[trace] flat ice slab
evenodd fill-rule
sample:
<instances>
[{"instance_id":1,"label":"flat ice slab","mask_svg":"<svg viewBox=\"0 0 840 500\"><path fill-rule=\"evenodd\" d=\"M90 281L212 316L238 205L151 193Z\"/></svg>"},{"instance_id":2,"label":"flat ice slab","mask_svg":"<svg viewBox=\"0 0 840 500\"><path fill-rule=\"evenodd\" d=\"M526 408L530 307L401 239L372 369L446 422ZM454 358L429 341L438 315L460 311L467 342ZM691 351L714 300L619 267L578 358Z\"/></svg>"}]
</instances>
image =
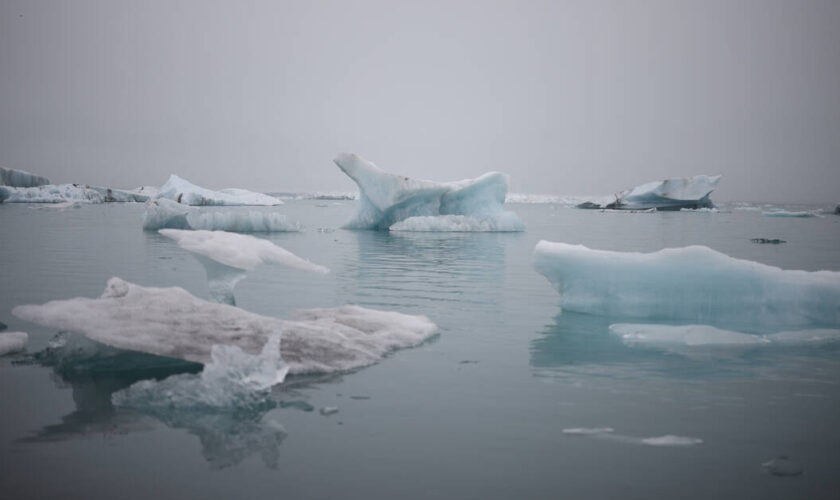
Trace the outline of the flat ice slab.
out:
<instances>
[{"instance_id":1,"label":"flat ice slab","mask_svg":"<svg viewBox=\"0 0 840 500\"><path fill-rule=\"evenodd\" d=\"M840 329L840 273L829 271L808 272L782 269L750 261L733 258L704 246L666 249L651 253L624 252L593 250L584 246L541 241L535 246L534 266L560 293L560 305L566 310L632 320L653 320L659 322L707 325L749 333L770 333L785 330L800 330L820 328Z\"/></svg>"},{"instance_id":2,"label":"flat ice slab","mask_svg":"<svg viewBox=\"0 0 840 500\"><path fill-rule=\"evenodd\" d=\"M334 161L344 173L356 182L360 190L360 206L355 218L344 227L354 229L387 229L393 226L395 230L452 231L455 226L461 231L524 230L524 226L515 214L503 209L509 181L507 175L496 172L487 173L477 178L450 182L439 182L415 179L382 171L372 163L355 154L340 154ZM435 222L429 219L441 216L469 216L470 219L445 218ZM415 219L400 226L393 225L410 218Z\"/></svg>"},{"instance_id":3,"label":"flat ice slab","mask_svg":"<svg viewBox=\"0 0 840 500\"><path fill-rule=\"evenodd\" d=\"M375 363L392 350L418 345L438 331L436 325L425 317L349 306L299 311L294 320L284 320L255 314L233 306L209 302L195 297L180 287L164 288L142 287L117 278L111 278L101 298L77 298L53 301L40 305L27 305L15 307L12 312L15 316L44 326L81 333L93 340L112 347L207 364L211 361L212 346L235 346L250 355L259 354L273 334L279 333L281 337L281 354L291 374L333 372L353 369Z\"/></svg>"},{"instance_id":4,"label":"flat ice slab","mask_svg":"<svg viewBox=\"0 0 840 500\"><path fill-rule=\"evenodd\" d=\"M280 200L265 194L248 191L243 189L231 188L214 191L201 187L173 174L159 190L157 197L166 198L187 205L228 205L232 206L241 205L279 205L284 203Z\"/></svg>"},{"instance_id":5,"label":"flat ice slab","mask_svg":"<svg viewBox=\"0 0 840 500\"><path fill-rule=\"evenodd\" d=\"M183 249L206 257L224 265L243 270L252 270L263 264L280 264L293 268L323 274L330 273L328 268L310 262L267 240L247 235L221 231L162 229L158 233L174 240Z\"/></svg>"}]
</instances>

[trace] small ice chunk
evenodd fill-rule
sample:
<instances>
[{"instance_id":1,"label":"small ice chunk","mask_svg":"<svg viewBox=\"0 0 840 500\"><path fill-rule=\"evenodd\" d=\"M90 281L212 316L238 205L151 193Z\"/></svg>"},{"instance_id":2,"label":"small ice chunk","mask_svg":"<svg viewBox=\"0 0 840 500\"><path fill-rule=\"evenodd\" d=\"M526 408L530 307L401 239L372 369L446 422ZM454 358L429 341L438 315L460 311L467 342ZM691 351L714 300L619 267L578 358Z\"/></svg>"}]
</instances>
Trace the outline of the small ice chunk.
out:
<instances>
[{"instance_id":1,"label":"small ice chunk","mask_svg":"<svg viewBox=\"0 0 840 500\"><path fill-rule=\"evenodd\" d=\"M623 323L609 325L609 331L618 336L625 342L629 344L675 344L689 346L729 345L748 345L765 344L770 342L761 336L720 329L706 325L674 325L652 324L635 324Z\"/></svg>"},{"instance_id":2,"label":"small ice chunk","mask_svg":"<svg viewBox=\"0 0 840 500\"><path fill-rule=\"evenodd\" d=\"M566 428L562 430L562 434L577 435L594 435L601 434L610 433L614 432L614 429L610 427L598 427L590 428L582 427L580 428Z\"/></svg>"},{"instance_id":3,"label":"small ice chunk","mask_svg":"<svg viewBox=\"0 0 840 500\"><path fill-rule=\"evenodd\" d=\"M664 436L644 438L640 439L642 443L651 446L690 446L702 444L703 440L698 438L672 435L664 435Z\"/></svg>"},{"instance_id":4,"label":"small ice chunk","mask_svg":"<svg viewBox=\"0 0 840 500\"><path fill-rule=\"evenodd\" d=\"M0 333L0 356L24 350L26 344L28 340L28 334L24 332L16 331L6 332Z\"/></svg>"},{"instance_id":5,"label":"small ice chunk","mask_svg":"<svg viewBox=\"0 0 840 500\"><path fill-rule=\"evenodd\" d=\"M166 229L160 229L159 233L176 241L181 248L234 268L251 271L261 264L275 263L302 270L324 274L329 273L329 269L301 258L267 240L247 235L221 231Z\"/></svg>"},{"instance_id":6,"label":"small ice chunk","mask_svg":"<svg viewBox=\"0 0 840 500\"><path fill-rule=\"evenodd\" d=\"M807 211L798 211L776 210L767 212L763 212L763 216L768 217L805 218L818 217L819 215L813 212Z\"/></svg>"},{"instance_id":7,"label":"small ice chunk","mask_svg":"<svg viewBox=\"0 0 840 500\"><path fill-rule=\"evenodd\" d=\"M335 414L339 412L339 408L338 407L330 406L321 407L319 411L321 415L327 416Z\"/></svg>"},{"instance_id":8,"label":"small ice chunk","mask_svg":"<svg viewBox=\"0 0 840 500\"><path fill-rule=\"evenodd\" d=\"M243 189L231 188L214 191L195 185L186 180L173 174L159 190L157 197L169 199L185 205L227 205L231 206L240 205L279 205L284 203L280 200L265 194L248 191Z\"/></svg>"},{"instance_id":9,"label":"small ice chunk","mask_svg":"<svg viewBox=\"0 0 840 500\"><path fill-rule=\"evenodd\" d=\"M782 455L761 464L764 469L771 475L785 477L799 476L804 472L803 468L786 456Z\"/></svg>"}]
</instances>

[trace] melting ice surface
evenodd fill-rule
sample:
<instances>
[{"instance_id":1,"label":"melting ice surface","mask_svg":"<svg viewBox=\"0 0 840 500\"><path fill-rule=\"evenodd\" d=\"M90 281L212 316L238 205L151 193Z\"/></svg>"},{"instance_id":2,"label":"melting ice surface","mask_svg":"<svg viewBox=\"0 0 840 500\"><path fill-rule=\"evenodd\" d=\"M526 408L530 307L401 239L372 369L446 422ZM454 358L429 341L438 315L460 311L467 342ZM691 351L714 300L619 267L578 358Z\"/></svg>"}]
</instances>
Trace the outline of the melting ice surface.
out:
<instances>
[{"instance_id":1,"label":"melting ice surface","mask_svg":"<svg viewBox=\"0 0 840 500\"><path fill-rule=\"evenodd\" d=\"M409 231L524 231L524 225L515 214L503 208L507 191L508 176L497 172L491 172L474 179L450 182L438 182L414 179L382 171L372 163L354 154L341 154L334 160L341 170L356 182L360 190L360 205L355 218L344 227L352 229L389 229ZM443 215L442 219L432 220Z\"/></svg>"},{"instance_id":2,"label":"melting ice surface","mask_svg":"<svg viewBox=\"0 0 840 500\"><path fill-rule=\"evenodd\" d=\"M252 192L242 189L231 188L214 191L195 185L184 179L173 174L159 190L158 198L166 198L187 205L277 205L284 204L281 200L265 194Z\"/></svg>"},{"instance_id":3,"label":"melting ice surface","mask_svg":"<svg viewBox=\"0 0 840 500\"><path fill-rule=\"evenodd\" d=\"M86 203L102 203L104 200L100 192L87 186L72 184L67 184L55 185L49 184L32 187L18 187L20 188L0 186L0 201L7 203L64 203L70 201L76 201Z\"/></svg>"},{"instance_id":4,"label":"melting ice surface","mask_svg":"<svg viewBox=\"0 0 840 500\"><path fill-rule=\"evenodd\" d=\"M147 201L143 218L143 230L156 230L165 228L205 230L216 230L245 233L250 232L271 232L298 231L302 228L298 223L289 221L285 215L273 212L250 210L246 212L233 209L215 209L197 208L181 204L165 198Z\"/></svg>"},{"instance_id":5,"label":"melting ice surface","mask_svg":"<svg viewBox=\"0 0 840 500\"><path fill-rule=\"evenodd\" d=\"M840 273L829 271L808 272L782 269L750 261L733 258L703 246L666 249L651 253L623 252L593 250L584 246L540 241L535 247L534 262L535 269L545 276L560 293L562 306L565 310L622 318L701 324L753 333L766 333L791 330L840 327Z\"/></svg>"},{"instance_id":6,"label":"melting ice surface","mask_svg":"<svg viewBox=\"0 0 840 500\"><path fill-rule=\"evenodd\" d=\"M270 337L278 332L281 336L281 356L288 365L290 374L325 373L348 370L376 363L390 351L417 345L432 336L437 330L437 326L425 317L349 306L299 311L295 320L284 320L255 314L233 306L204 301L177 287L167 288L142 287L113 277L99 299L79 298L52 301L42 305L27 305L15 307L12 312L17 317L46 326L81 333L93 340L112 347L206 364L212 360L212 345L235 346L251 356L259 353Z\"/></svg>"}]
</instances>

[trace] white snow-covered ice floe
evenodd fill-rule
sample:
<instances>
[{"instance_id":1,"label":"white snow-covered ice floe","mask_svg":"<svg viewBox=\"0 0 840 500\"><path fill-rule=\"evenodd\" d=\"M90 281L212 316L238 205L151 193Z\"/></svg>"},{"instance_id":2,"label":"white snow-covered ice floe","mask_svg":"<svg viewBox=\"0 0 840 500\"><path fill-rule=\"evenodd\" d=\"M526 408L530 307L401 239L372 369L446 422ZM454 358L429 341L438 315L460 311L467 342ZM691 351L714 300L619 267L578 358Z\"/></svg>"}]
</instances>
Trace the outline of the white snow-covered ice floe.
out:
<instances>
[{"instance_id":1,"label":"white snow-covered ice floe","mask_svg":"<svg viewBox=\"0 0 840 500\"><path fill-rule=\"evenodd\" d=\"M562 430L563 434L571 436L581 436L630 444L638 444L650 446L692 446L702 444L704 440L697 438L684 436L668 435L649 437L638 437L614 433L614 428L608 427L584 428L567 428Z\"/></svg>"},{"instance_id":2,"label":"white snow-covered ice floe","mask_svg":"<svg viewBox=\"0 0 840 500\"><path fill-rule=\"evenodd\" d=\"M431 231L523 231L524 226L517 215L503 208L508 186L508 175L492 171L474 179L450 182L438 182L414 179L382 171L372 163L354 154L341 154L334 160L341 170L357 183L360 190L360 204L356 217L344 227L352 229L383 229ZM465 216L461 218L445 217L437 222L430 219L441 216ZM401 220L406 223L395 227Z\"/></svg>"},{"instance_id":3,"label":"white snow-covered ice floe","mask_svg":"<svg viewBox=\"0 0 840 500\"><path fill-rule=\"evenodd\" d=\"M763 335L748 334L735 331L719 329L708 325L681 325L620 323L610 325L609 331L620 338L629 345L642 345L667 347L672 346L682 347L717 346L723 347L730 346L804 345L813 345L840 342L840 329L816 329L793 331L785 331Z\"/></svg>"},{"instance_id":4,"label":"white snow-covered ice floe","mask_svg":"<svg viewBox=\"0 0 840 500\"><path fill-rule=\"evenodd\" d=\"M50 182L47 178L25 171L0 167L0 185L21 188L35 187L50 184Z\"/></svg>"},{"instance_id":5,"label":"white snow-covered ice floe","mask_svg":"<svg viewBox=\"0 0 840 500\"><path fill-rule=\"evenodd\" d=\"M142 223L145 230L155 230L167 228L180 229L211 230L217 230L244 233L255 232L275 232L298 231L302 228L299 223L289 221L285 215L273 212L254 210L245 211L241 209L229 208L223 209L190 207L165 198L147 201Z\"/></svg>"},{"instance_id":6,"label":"white snow-covered ice floe","mask_svg":"<svg viewBox=\"0 0 840 500\"><path fill-rule=\"evenodd\" d=\"M11 353L22 351L25 347L28 340L28 334L24 332L12 331L14 332L4 332L0 333L0 356L1 356Z\"/></svg>"},{"instance_id":7,"label":"white snow-covered ice floe","mask_svg":"<svg viewBox=\"0 0 840 500\"><path fill-rule=\"evenodd\" d=\"M262 264L280 264L293 268L323 274L330 273L328 268L310 262L267 240L247 235L221 231L166 229L160 229L159 233L174 240L182 248L193 253L204 256L222 264L235 268L250 271Z\"/></svg>"},{"instance_id":8,"label":"white snow-covered ice floe","mask_svg":"<svg viewBox=\"0 0 840 500\"><path fill-rule=\"evenodd\" d=\"M251 355L259 355L273 334L280 334L280 352L290 374L323 373L350 370L376 363L391 351L418 345L436 333L438 327L426 317L369 309L356 306L301 310L291 321L255 314L233 306L209 302L195 297L180 287L162 288L144 287L111 277L102 296L95 299L81 297L65 300L58 300L39 305L24 305L15 307L12 312L15 316L45 326L80 333L93 340L112 347L207 364L212 361L212 346L234 346Z\"/></svg>"},{"instance_id":9,"label":"white snow-covered ice floe","mask_svg":"<svg viewBox=\"0 0 840 500\"><path fill-rule=\"evenodd\" d=\"M797 270L785 270L755 262L733 258L704 246L665 249L651 253L621 252L590 249L584 246L541 241L535 246L534 267L560 292L562 309L572 311L628 319L644 319L670 323L690 323L732 329L749 333L769 333L787 330L800 330L820 328L840 329L840 273L829 271L810 272Z\"/></svg>"},{"instance_id":10,"label":"white snow-covered ice floe","mask_svg":"<svg viewBox=\"0 0 840 500\"><path fill-rule=\"evenodd\" d=\"M599 208L626 210L641 210L653 208L662 211L689 209L710 208L714 206L709 197L716 188L722 176L718 175L699 175L691 177L666 179L661 181L650 182L616 194L613 202L604 204L600 202L586 202L579 204L577 208L601 209Z\"/></svg>"},{"instance_id":11,"label":"white snow-covered ice floe","mask_svg":"<svg viewBox=\"0 0 840 500\"><path fill-rule=\"evenodd\" d=\"M214 191L195 185L184 179L173 174L159 190L157 197L169 199L185 205L218 205L239 206L243 205L266 206L284 204L281 200L265 194L248 191L243 189L231 188Z\"/></svg>"}]
</instances>

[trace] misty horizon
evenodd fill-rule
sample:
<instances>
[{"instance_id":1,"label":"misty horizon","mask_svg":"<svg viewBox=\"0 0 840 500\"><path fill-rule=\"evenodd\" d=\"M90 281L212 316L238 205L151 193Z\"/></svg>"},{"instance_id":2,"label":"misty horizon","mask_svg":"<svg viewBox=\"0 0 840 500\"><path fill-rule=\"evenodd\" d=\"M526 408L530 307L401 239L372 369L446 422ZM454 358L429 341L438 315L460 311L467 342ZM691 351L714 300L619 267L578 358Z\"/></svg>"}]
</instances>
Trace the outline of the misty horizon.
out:
<instances>
[{"instance_id":1,"label":"misty horizon","mask_svg":"<svg viewBox=\"0 0 840 500\"><path fill-rule=\"evenodd\" d=\"M471 2L415 4L382 2L234 3L25 2L7 0L0 7L0 166L34 172L56 183L74 182L120 188L163 184L172 173L211 189L237 187L264 192L356 191L356 186L331 161L339 152L356 152L388 172L441 181L476 177L490 170L510 174L510 192L556 195L607 195L655 180L701 174L723 174L713 200L836 203L840 197L840 33L840 5L836 2L563 2Z\"/></svg>"}]
</instances>

